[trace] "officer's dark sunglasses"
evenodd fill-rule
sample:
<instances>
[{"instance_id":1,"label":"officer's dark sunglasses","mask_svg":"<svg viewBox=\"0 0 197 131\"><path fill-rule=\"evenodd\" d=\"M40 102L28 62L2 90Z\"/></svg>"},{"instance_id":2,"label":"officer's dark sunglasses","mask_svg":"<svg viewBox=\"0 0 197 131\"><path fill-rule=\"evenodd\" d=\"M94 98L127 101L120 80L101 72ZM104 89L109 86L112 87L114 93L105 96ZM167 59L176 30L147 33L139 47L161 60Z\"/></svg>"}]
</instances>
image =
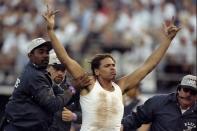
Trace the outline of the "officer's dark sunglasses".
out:
<instances>
[{"instance_id":1,"label":"officer's dark sunglasses","mask_svg":"<svg viewBox=\"0 0 197 131\"><path fill-rule=\"evenodd\" d=\"M197 91L187 88L183 88L185 87L182 88L185 93L189 92L191 95L197 95Z\"/></svg>"}]
</instances>

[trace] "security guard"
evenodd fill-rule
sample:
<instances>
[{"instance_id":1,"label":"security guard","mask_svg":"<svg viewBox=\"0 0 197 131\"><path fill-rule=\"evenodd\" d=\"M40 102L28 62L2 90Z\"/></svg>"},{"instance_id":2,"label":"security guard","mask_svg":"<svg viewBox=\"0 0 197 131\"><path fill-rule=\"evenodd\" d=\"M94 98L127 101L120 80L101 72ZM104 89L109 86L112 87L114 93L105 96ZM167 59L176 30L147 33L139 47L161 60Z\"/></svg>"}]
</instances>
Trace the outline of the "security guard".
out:
<instances>
[{"instance_id":1,"label":"security guard","mask_svg":"<svg viewBox=\"0 0 197 131\"><path fill-rule=\"evenodd\" d=\"M150 131L196 131L197 129L197 84L196 86L197 77L193 75L187 75L182 78L182 80L179 86L178 84L177 92L175 93L166 94L160 95L155 96L149 99L142 105L137 108L137 112L133 112L129 115L123 119L122 123L124 127L124 131L130 131L131 129L135 129L139 127L144 123L151 123Z\"/></svg>"},{"instance_id":2,"label":"security guard","mask_svg":"<svg viewBox=\"0 0 197 131\"><path fill-rule=\"evenodd\" d=\"M55 95L61 95L68 94L66 93L72 94L68 103L65 103L65 108L55 113L54 116L52 125L50 127L49 131L70 131L72 121L73 122L79 124L81 124L82 118L81 114L81 110L79 100L79 91L75 90L75 88L68 82L66 74L66 70L65 65L61 64L54 51L50 51L50 55L49 63L47 69L53 81L53 90ZM75 82L74 81L75 86L79 86L79 84ZM82 81L84 79L81 79L80 83L81 81L82 83L85 81Z\"/></svg>"},{"instance_id":3,"label":"security guard","mask_svg":"<svg viewBox=\"0 0 197 131\"><path fill-rule=\"evenodd\" d=\"M49 126L52 122L53 116L54 113L63 108L65 102L66 104L69 100L67 95L70 94L55 96L52 87L52 82L50 77L46 69L48 65L49 59L49 51L52 49L50 41L47 41L42 38L37 38L32 40L28 47L28 52L29 62L26 66L21 74L17 79L15 84L13 93L6 106L5 111L8 124L4 129L6 131L47 131Z\"/></svg>"}]
</instances>

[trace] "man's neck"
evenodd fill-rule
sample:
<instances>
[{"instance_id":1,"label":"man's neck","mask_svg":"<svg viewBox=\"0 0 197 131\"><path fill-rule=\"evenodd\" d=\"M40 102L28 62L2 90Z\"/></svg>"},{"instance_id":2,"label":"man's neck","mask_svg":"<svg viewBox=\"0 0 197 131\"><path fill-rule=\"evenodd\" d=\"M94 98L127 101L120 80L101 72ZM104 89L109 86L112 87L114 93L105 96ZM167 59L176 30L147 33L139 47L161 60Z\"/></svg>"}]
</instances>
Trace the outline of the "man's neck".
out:
<instances>
[{"instance_id":1,"label":"man's neck","mask_svg":"<svg viewBox=\"0 0 197 131\"><path fill-rule=\"evenodd\" d=\"M112 81L110 81L102 79L98 79L98 81L102 87L104 89L109 91L113 91L114 89L113 84L112 86Z\"/></svg>"}]
</instances>

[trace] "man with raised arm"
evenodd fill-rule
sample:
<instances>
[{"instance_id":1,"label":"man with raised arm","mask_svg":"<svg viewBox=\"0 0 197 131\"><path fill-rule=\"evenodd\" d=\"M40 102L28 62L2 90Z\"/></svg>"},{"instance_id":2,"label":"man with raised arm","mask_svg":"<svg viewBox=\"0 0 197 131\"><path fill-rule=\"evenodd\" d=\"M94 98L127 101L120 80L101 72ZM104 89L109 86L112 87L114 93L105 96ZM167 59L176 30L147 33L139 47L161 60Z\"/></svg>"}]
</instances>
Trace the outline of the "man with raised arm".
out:
<instances>
[{"instance_id":1,"label":"man with raised arm","mask_svg":"<svg viewBox=\"0 0 197 131\"><path fill-rule=\"evenodd\" d=\"M164 25L163 30L165 31L161 33L163 38L162 42L158 48L152 53L142 66L141 66L132 73L125 76L115 81L116 74L115 61L111 55L107 54L99 54L94 57L91 62L91 67L93 75L92 84L85 89L82 89L80 93L80 102L82 110L82 124L81 131L98 131L96 130L105 131L120 131L121 126L121 122L123 115L123 111L122 92L127 89L135 87L146 75L152 71L159 62L164 55L170 44L172 40L176 35L179 30L174 24L172 20L169 26ZM54 27L55 23L54 18L57 11L51 11L47 6L47 12L42 16L45 18L47 26L47 31L50 38L52 42L52 45L57 55L60 60L66 67L69 73L75 78L77 78L85 74L85 72L81 66L73 59L67 53L63 46L57 38L54 32Z\"/></svg>"}]
</instances>

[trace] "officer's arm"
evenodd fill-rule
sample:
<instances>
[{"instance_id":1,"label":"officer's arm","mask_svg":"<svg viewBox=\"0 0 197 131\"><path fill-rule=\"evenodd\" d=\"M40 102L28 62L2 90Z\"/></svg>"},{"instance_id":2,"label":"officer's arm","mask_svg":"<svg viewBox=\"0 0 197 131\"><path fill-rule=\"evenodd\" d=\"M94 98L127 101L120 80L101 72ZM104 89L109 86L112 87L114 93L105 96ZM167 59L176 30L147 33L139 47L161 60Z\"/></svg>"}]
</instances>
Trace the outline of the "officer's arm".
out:
<instances>
[{"instance_id":1,"label":"officer's arm","mask_svg":"<svg viewBox=\"0 0 197 131\"><path fill-rule=\"evenodd\" d=\"M54 113L59 110L62 110L65 103L67 103L70 99L71 96L68 96L71 94L64 94L55 96L55 95L52 88L50 84L50 81L43 76L42 75L38 75L34 77L31 77L30 82L30 87L32 94L32 99L42 107L48 111Z\"/></svg>"},{"instance_id":2,"label":"officer's arm","mask_svg":"<svg viewBox=\"0 0 197 131\"><path fill-rule=\"evenodd\" d=\"M73 96L70 102L72 102L68 105L69 107L70 110L71 108L71 112L72 110L75 115L73 121L74 123L81 124L82 122L82 116L81 107L79 101L79 97L80 93L78 90L75 94L74 96L73 94Z\"/></svg>"},{"instance_id":3,"label":"officer's arm","mask_svg":"<svg viewBox=\"0 0 197 131\"><path fill-rule=\"evenodd\" d=\"M55 96L61 95L64 94L64 89L62 89L59 85L53 84L53 86L52 86Z\"/></svg>"},{"instance_id":4,"label":"officer's arm","mask_svg":"<svg viewBox=\"0 0 197 131\"><path fill-rule=\"evenodd\" d=\"M136 129L140 127L143 124L151 123L153 120L154 113L155 107L156 106L154 100L152 98L148 99L143 105L137 107L137 108L136 112L132 112L127 116L123 118L122 123L123 126L125 131L128 131L132 129Z\"/></svg>"},{"instance_id":5,"label":"officer's arm","mask_svg":"<svg viewBox=\"0 0 197 131\"><path fill-rule=\"evenodd\" d=\"M81 124L82 122L82 114L81 107L79 101L75 101L73 105L73 111L76 115L77 117L78 118L74 120L74 123Z\"/></svg>"},{"instance_id":6,"label":"officer's arm","mask_svg":"<svg viewBox=\"0 0 197 131\"><path fill-rule=\"evenodd\" d=\"M79 124L83 123L82 122L82 112L80 111L74 111L74 112L76 116L74 120L73 118L73 122Z\"/></svg>"}]
</instances>

